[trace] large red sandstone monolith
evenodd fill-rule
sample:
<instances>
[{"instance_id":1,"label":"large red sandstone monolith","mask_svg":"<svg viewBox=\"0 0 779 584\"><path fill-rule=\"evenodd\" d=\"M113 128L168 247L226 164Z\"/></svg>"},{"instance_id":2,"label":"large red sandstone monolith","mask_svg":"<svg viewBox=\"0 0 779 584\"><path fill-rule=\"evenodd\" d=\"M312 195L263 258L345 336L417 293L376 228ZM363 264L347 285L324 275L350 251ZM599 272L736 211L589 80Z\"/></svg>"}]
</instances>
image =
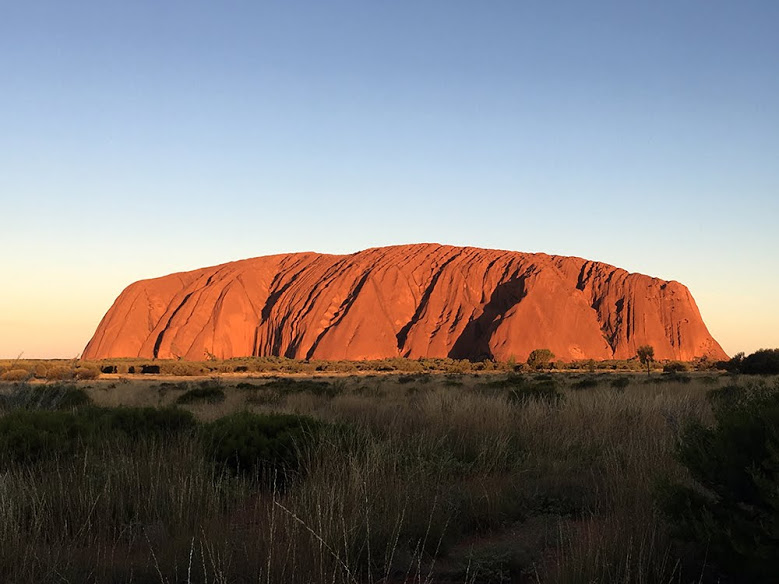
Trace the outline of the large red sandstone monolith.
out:
<instances>
[{"instance_id":1,"label":"large red sandstone monolith","mask_svg":"<svg viewBox=\"0 0 779 584\"><path fill-rule=\"evenodd\" d=\"M120 294L101 322L82 355L86 359L129 357L203 359L210 355L220 358L275 355L301 359L376 359L394 357L433 357L515 359L522 361L536 348L548 348L561 360L631 358L639 345L653 345L656 359L727 358L722 348L710 335L687 288L678 282L665 281L580 258L429 244L419 244L370 249L345 256L301 253L254 258L133 283Z\"/></svg>"}]
</instances>

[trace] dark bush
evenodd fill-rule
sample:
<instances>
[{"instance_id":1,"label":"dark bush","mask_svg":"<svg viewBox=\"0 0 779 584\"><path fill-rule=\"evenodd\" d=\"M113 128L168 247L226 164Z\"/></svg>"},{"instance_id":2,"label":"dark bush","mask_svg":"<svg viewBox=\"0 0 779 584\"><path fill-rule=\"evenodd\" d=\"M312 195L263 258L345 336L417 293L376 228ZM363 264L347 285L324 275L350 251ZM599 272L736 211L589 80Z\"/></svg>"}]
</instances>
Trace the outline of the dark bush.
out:
<instances>
[{"instance_id":1,"label":"dark bush","mask_svg":"<svg viewBox=\"0 0 779 584\"><path fill-rule=\"evenodd\" d=\"M45 457L72 454L84 439L92 435L93 429L88 419L72 413L41 410L17 410L0 418L0 462L5 463L23 463L32 464Z\"/></svg>"},{"instance_id":2,"label":"dark bush","mask_svg":"<svg viewBox=\"0 0 779 584\"><path fill-rule=\"evenodd\" d=\"M565 396L558 388L557 383L552 380L544 380L540 381L532 382L522 384L509 389L508 396L508 402L521 405L531 401L547 403L551 405L557 405L563 401Z\"/></svg>"},{"instance_id":3,"label":"dark bush","mask_svg":"<svg viewBox=\"0 0 779 584\"><path fill-rule=\"evenodd\" d=\"M600 384L600 380L596 377L585 377L573 383L572 387L575 389L587 389L596 387Z\"/></svg>"},{"instance_id":4,"label":"dark bush","mask_svg":"<svg viewBox=\"0 0 779 584\"><path fill-rule=\"evenodd\" d=\"M645 384L665 383L681 383L686 384L692 382L692 377L688 375L674 372L665 372L658 377L650 378L644 381Z\"/></svg>"},{"instance_id":5,"label":"dark bush","mask_svg":"<svg viewBox=\"0 0 779 584\"><path fill-rule=\"evenodd\" d=\"M333 398L340 393L340 389L333 384L325 381L303 380L297 380L286 378L274 380L256 387L261 390L276 392L279 396L284 396L296 393L310 393L314 395Z\"/></svg>"},{"instance_id":6,"label":"dark bush","mask_svg":"<svg viewBox=\"0 0 779 584\"><path fill-rule=\"evenodd\" d=\"M623 390L629 385L631 381L629 377L625 376L621 376L619 377L615 377L611 379L610 383L611 387L616 389Z\"/></svg>"},{"instance_id":7,"label":"dark bush","mask_svg":"<svg viewBox=\"0 0 779 584\"><path fill-rule=\"evenodd\" d=\"M58 383L59 384L34 386L25 384L16 385L10 394L0 397L0 406L7 410L18 409L70 409L91 404L91 400L84 390L68 384Z\"/></svg>"},{"instance_id":8,"label":"dark bush","mask_svg":"<svg viewBox=\"0 0 779 584\"><path fill-rule=\"evenodd\" d=\"M779 569L779 429L779 394L760 388L744 389L730 386L712 393L716 396L712 403L717 425L710 428L699 422L691 422L682 433L677 451L678 459L689 471L696 485L666 485L661 491L661 501L679 537L696 545L702 557L706 557L735 582L775 582Z\"/></svg>"},{"instance_id":9,"label":"dark bush","mask_svg":"<svg viewBox=\"0 0 779 584\"><path fill-rule=\"evenodd\" d=\"M731 384L723 387L710 390L707 393L707 398L715 407L720 406L720 407L734 405L744 398L744 397L749 391L739 385Z\"/></svg>"},{"instance_id":10,"label":"dark bush","mask_svg":"<svg viewBox=\"0 0 779 584\"><path fill-rule=\"evenodd\" d=\"M745 356L744 352L739 352L734 355L730 360L724 361L718 361L714 364L715 368L727 371L731 373L738 373L741 369L742 363Z\"/></svg>"},{"instance_id":11,"label":"dark bush","mask_svg":"<svg viewBox=\"0 0 779 584\"><path fill-rule=\"evenodd\" d=\"M259 387L257 384L246 382L241 382L235 385L236 388L242 390L251 390L256 389Z\"/></svg>"},{"instance_id":12,"label":"dark bush","mask_svg":"<svg viewBox=\"0 0 779 584\"><path fill-rule=\"evenodd\" d=\"M237 473L255 474L267 480L278 473L278 480L282 482L286 476L299 470L301 455L317 436L322 424L310 418L303 416L275 414L262 415L245 412L241 412L221 418L203 427L202 434L207 451L217 464Z\"/></svg>"},{"instance_id":13,"label":"dark bush","mask_svg":"<svg viewBox=\"0 0 779 584\"><path fill-rule=\"evenodd\" d=\"M555 356L551 350L543 348L544 349L536 349L531 352L527 359L527 364L529 368L539 370L551 367L551 363Z\"/></svg>"},{"instance_id":14,"label":"dark bush","mask_svg":"<svg viewBox=\"0 0 779 584\"><path fill-rule=\"evenodd\" d=\"M73 454L84 447L109 444L118 439L138 439L150 436L164 436L190 429L195 425L194 417L187 412L178 409L132 408L87 408L73 412L37 410L16 410L0 418L0 461L32 464L43 458Z\"/></svg>"},{"instance_id":15,"label":"dark bush","mask_svg":"<svg viewBox=\"0 0 779 584\"><path fill-rule=\"evenodd\" d=\"M692 377L689 375L672 372L670 373L663 373L661 377L662 380L666 380L672 382L682 383L687 384L692 381Z\"/></svg>"},{"instance_id":16,"label":"dark bush","mask_svg":"<svg viewBox=\"0 0 779 584\"><path fill-rule=\"evenodd\" d=\"M510 403L517 405L521 405L531 401L539 401L554 404L560 403L564 398L564 394L560 391L557 379L550 375L538 375L533 378L514 373L511 373L504 377L481 383L476 386L477 391L491 395L505 395Z\"/></svg>"},{"instance_id":17,"label":"dark bush","mask_svg":"<svg viewBox=\"0 0 779 584\"><path fill-rule=\"evenodd\" d=\"M743 358L740 364L740 372L747 374L779 374L779 349L761 349Z\"/></svg>"},{"instance_id":18,"label":"dark bush","mask_svg":"<svg viewBox=\"0 0 779 584\"><path fill-rule=\"evenodd\" d=\"M686 363L679 361L671 361L663 365L663 372L671 373L674 372L679 373L689 371L690 367Z\"/></svg>"},{"instance_id":19,"label":"dark bush","mask_svg":"<svg viewBox=\"0 0 779 584\"><path fill-rule=\"evenodd\" d=\"M507 376L496 379L480 384L480 388L511 388L528 383L528 379L521 374L515 373L509 373Z\"/></svg>"},{"instance_id":20,"label":"dark bush","mask_svg":"<svg viewBox=\"0 0 779 584\"><path fill-rule=\"evenodd\" d=\"M120 407L118 408L95 408L85 411L85 415L90 416L94 419L99 433L123 435L132 438L138 438L151 435L156 436L167 436L193 429L196 425L196 421L193 415L185 410L173 407L161 408L132 408Z\"/></svg>"},{"instance_id":21,"label":"dark bush","mask_svg":"<svg viewBox=\"0 0 779 584\"><path fill-rule=\"evenodd\" d=\"M181 404L206 403L211 403L211 404L223 402L226 397L224 391L219 387L208 386L206 387L198 387L189 390L177 398L176 403Z\"/></svg>"}]
</instances>

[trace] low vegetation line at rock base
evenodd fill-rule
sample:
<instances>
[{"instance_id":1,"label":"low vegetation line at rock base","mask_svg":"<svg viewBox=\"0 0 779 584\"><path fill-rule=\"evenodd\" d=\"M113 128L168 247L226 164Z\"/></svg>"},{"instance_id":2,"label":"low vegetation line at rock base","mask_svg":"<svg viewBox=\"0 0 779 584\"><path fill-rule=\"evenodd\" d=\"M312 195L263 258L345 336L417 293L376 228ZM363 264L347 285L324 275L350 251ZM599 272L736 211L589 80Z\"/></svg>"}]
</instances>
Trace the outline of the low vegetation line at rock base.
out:
<instances>
[{"instance_id":1,"label":"low vegetation line at rock base","mask_svg":"<svg viewBox=\"0 0 779 584\"><path fill-rule=\"evenodd\" d=\"M554 354L546 349L540 349L531 353L526 362L519 363L512 359L504 362L489 360L477 361L433 358L417 359L396 358L379 360L347 361L298 360L279 357L249 357L224 360L191 361L126 358L95 361L73 360L0 360L0 381L24 381L33 380L66 381L95 379L103 375L160 375L186 377L197 377L230 374L244 375L277 373L282 374L297 373L301 374L358 373L366 372L411 374L424 373L530 372L543 370L563 372L632 371L644 370L682 373L692 371L723 371L752 374L779 374L779 349L762 349L748 356L740 353L727 361L714 361L704 358L688 362L670 360L658 361L637 355L634 359L597 361L592 359L568 362L556 360Z\"/></svg>"},{"instance_id":2,"label":"low vegetation line at rock base","mask_svg":"<svg viewBox=\"0 0 779 584\"><path fill-rule=\"evenodd\" d=\"M763 495L777 486L774 474L745 472L755 464L749 453L779 453L774 434L759 430L779 424L772 416L779 391L778 378L684 371L653 373L600 371L435 373L425 370L390 374L237 377L167 380L144 376L49 383L8 381L0 384L0 582L353 582L578 583L762 582L779 550L752 557L720 535L736 527L770 551L771 537L761 529L771 513ZM722 472L737 479L737 488L700 499ZM751 446L734 454L728 446L748 435ZM745 509L766 509L753 526ZM700 451L719 464L699 469ZM715 526L698 521L708 511L719 518ZM706 553L715 537L717 557ZM749 414L759 406L762 418Z\"/></svg>"}]
</instances>

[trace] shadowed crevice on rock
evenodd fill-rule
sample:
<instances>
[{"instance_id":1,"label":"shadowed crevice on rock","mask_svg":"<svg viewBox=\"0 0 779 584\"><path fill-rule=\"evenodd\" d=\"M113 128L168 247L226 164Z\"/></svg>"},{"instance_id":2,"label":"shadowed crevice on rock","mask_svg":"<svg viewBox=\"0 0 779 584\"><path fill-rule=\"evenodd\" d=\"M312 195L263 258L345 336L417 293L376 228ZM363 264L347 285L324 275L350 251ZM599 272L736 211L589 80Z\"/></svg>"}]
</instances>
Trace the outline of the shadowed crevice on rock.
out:
<instances>
[{"instance_id":1,"label":"shadowed crevice on rock","mask_svg":"<svg viewBox=\"0 0 779 584\"><path fill-rule=\"evenodd\" d=\"M489 343L492 335L500 322L500 318L509 310L523 299L527 293L523 276L519 276L495 287L480 316L469 321L462 332L454 343L447 357L455 359L465 359L476 361L494 358Z\"/></svg>"}]
</instances>

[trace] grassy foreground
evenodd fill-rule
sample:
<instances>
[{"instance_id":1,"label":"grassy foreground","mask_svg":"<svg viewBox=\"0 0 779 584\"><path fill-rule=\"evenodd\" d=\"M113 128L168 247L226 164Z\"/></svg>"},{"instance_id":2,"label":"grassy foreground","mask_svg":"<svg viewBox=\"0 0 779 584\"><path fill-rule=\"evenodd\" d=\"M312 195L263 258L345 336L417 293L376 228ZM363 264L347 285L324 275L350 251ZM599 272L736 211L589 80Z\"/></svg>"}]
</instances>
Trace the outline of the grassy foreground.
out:
<instances>
[{"instance_id":1,"label":"grassy foreground","mask_svg":"<svg viewBox=\"0 0 779 584\"><path fill-rule=\"evenodd\" d=\"M178 379L125 377L63 383L6 383L0 387L0 422L30 410L57 409L63 417L100 408L179 407L199 420L162 433L102 433L105 423L88 436L63 430L72 447L17 458L9 455L26 439L22 431L0 443L0 503L0 582L250 582L299 583L460 582L623 583L698 582L706 578L706 564L685 561L685 550L674 544L653 493L659 479L685 480L685 471L672 457L676 438L686 419L712 421L708 392L735 379L714 374L559 373L521 375L497 372L469 374L375 374L347 376ZM282 413L317 419L316 440L295 439L295 466L237 468L216 461L202 439L212 422L235 412Z\"/></svg>"}]
</instances>

